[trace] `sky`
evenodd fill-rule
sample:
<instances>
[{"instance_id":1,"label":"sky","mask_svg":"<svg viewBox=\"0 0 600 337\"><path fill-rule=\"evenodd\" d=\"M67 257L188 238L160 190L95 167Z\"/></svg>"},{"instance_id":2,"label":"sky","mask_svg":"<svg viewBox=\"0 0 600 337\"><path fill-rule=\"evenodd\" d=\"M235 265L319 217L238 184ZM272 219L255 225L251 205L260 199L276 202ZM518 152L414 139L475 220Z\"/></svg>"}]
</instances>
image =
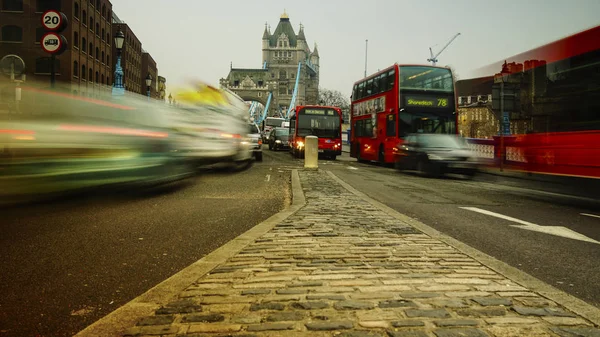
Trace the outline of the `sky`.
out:
<instances>
[{"instance_id":1,"label":"sky","mask_svg":"<svg viewBox=\"0 0 600 337\"><path fill-rule=\"evenodd\" d=\"M348 0L223 0L219 1L193 0L111 0L114 12L128 24L157 63L160 75L166 77L168 89L195 79L218 85L219 79L228 76L231 61L234 68L262 68L262 35L267 21L274 31L285 9L297 34L301 22L311 50L317 42L320 58L320 87L338 90L348 97L354 82L362 78L365 70L365 51L367 51L367 75L395 63L426 64L430 47L437 53L456 33L462 33L438 58L438 65L451 65L460 79L473 78L477 69L503 59L600 24L600 0L428 0L372 0L368 1Z\"/></svg>"}]
</instances>

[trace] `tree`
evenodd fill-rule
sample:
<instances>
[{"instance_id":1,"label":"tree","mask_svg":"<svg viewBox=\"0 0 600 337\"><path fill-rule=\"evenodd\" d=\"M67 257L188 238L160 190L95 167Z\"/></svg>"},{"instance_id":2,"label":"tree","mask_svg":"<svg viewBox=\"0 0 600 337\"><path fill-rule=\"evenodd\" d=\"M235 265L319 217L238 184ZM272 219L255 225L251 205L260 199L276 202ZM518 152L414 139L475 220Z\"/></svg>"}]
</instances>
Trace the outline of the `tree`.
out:
<instances>
[{"instance_id":1,"label":"tree","mask_svg":"<svg viewBox=\"0 0 600 337\"><path fill-rule=\"evenodd\" d=\"M340 91L336 90L332 90L323 88L319 88L318 104L322 105L339 107L343 113L344 121L349 121L350 106L350 102L349 98L345 97Z\"/></svg>"}]
</instances>

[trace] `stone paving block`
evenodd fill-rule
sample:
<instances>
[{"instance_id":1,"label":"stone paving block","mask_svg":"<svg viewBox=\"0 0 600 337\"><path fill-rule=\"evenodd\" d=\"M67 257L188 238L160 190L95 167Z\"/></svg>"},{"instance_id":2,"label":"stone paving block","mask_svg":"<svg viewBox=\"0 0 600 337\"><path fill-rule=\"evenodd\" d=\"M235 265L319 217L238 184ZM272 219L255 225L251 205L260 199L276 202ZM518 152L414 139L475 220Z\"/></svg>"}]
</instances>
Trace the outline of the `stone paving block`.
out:
<instances>
[{"instance_id":1,"label":"stone paving block","mask_svg":"<svg viewBox=\"0 0 600 337\"><path fill-rule=\"evenodd\" d=\"M471 319L447 319L445 320L437 320L433 321L434 324L439 327L451 327L470 326L475 326L479 325L479 321Z\"/></svg>"},{"instance_id":2,"label":"stone paving block","mask_svg":"<svg viewBox=\"0 0 600 337\"><path fill-rule=\"evenodd\" d=\"M388 332L388 336L393 337L429 337L430 335L423 331L417 330L403 330L397 331L389 330Z\"/></svg>"},{"instance_id":3,"label":"stone paving block","mask_svg":"<svg viewBox=\"0 0 600 337\"><path fill-rule=\"evenodd\" d=\"M545 298L539 297L515 297L514 299L519 302L524 306L529 307L547 307L556 306L556 303Z\"/></svg>"},{"instance_id":4,"label":"stone paving block","mask_svg":"<svg viewBox=\"0 0 600 337\"><path fill-rule=\"evenodd\" d=\"M410 318L411 317L418 317L439 318L445 318L450 317L450 316L449 312L445 309L409 309L405 311L406 316Z\"/></svg>"},{"instance_id":5,"label":"stone paving block","mask_svg":"<svg viewBox=\"0 0 600 337\"><path fill-rule=\"evenodd\" d=\"M574 326L578 325L585 326L594 326L590 322L584 319L576 317L567 317L553 316L549 316L547 317L542 317L542 321L543 320L551 324L559 326Z\"/></svg>"},{"instance_id":6,"label":"stone paving block","mask_svg":"<svg viewBox=\"0 0 600 337\"><path fill-rule=\"evenodd\" d=\"M474 301L477 303L482 306L509 306L513 304L511 300L506 298L492 297L474 297L470 299Z\"/></svg>"},{"instance_id":7,"label":"stone paving block","mask_svg":"<svg viewBox=\"0 0 600 337\"><path fill-rule=\"evenodd\" d=\"M201 323L199 324L191 324L188 329L188 333L215 333L232 332L236 332L242 330L242 325L238 324L223 324Z\"/></svg>"},{"instance_id":8,"label":"stone paving block","mask_svg":"<svg viewBox=\"0 0 600 337\"><path fill-rule=\"evenodd\" d=\"M506 309L502 307L487 307L482 309L467 309L457 310L456 312L459 316L478 317L485 317L506 316Z\"/></svg>"},{"instance_id":9,"label":"stone paving block","mask_svg":"<svg viewBox=\"0 0 600 337\"><path fill-rule=\"evenodd\" d=\"M306 323L305 325L308 330L317 330L315 331L324 330L333 330L352 329L354 325L352 321L347 320L345 321L334 321L318 322L314 322Z\"/></svg>"},{"instance_id":10,"label":"stone paving block","mask_svg":"<svg viewBox=\"0 0 600 337\"><path fill-rule=\"evenodd\" d=\"M448 297L466 298L469 297L479 297L492 296L492 293L487 292L475 291L458 291L456 292L447 292L444 294Z\"/></svg>"},{"instance_id":11,"label":"stone paving block","mask_svg":"<svg viewBox=\"0 0 600 337\"><path fill-rule=\"evenodd\" d=\"M260 324L252 325L248 326L247 330L250 331L273 331L290 330L294 329L294 324L292 323L263 323L265 324Z\"/></svg>"},{"instance_id":12,"label":"stone paving block","mask_svg":"<svg viewBox=\"0 0 600 337\"><path fill-rule=\"evenodd\" d=\"M456 308L462 308L469 307L469 305L465 300L461 299L433 299L429 300L422 300L421 303L423 303L431 305L435 307Z\"/></svg>"},{"instance_id":13,"label":"stone paving block","mask_svg":"<svg viewBox=\"0 0 600 337\"><path fill-rule=\"evenodd\" d=\"M268 289L247 289L249 290L244 290L240 293L243 295L261 295L270 294L272 290Z\"/></svg>"},{"instance_id":14,"label":"stone paving block","mask_svg":"<svg viewBox=\"0 0 600 337\"><path fill-rule=\"evenodd\" d=\"M417 306L413 301L407 300L387 300L383 301L379 301L378 306L381 308L389 308L408 307L417 307Z\"/></svg>"},{"instance_id":15,"label":"stone paving block","mask_svg":"<svg viewBox=\"0 0 600 337\"><path fill-rule=\"evenodd\" d=\"M550 329L555 333L561 337L600 337L600 329L596 328L584 327L551 327Z\"/></svg>"},{"instance_id":16,"label":"stone paving block","mask_svg":"<svg viewBox=\"0 0 600 337\"><path fill-rule=\"evenodd\" d=\"M504 326L497 325L484 328L491 336L498 337L555 337L557 336L545 328L537 326L524 326L520 325L514 326Z\"/></svg>"},{"instance_id":17,"label":"stone paving block","mask_svg":"<svg viewBox=\"0 0 600 337\"><path fill-rule=\"evenodd\" d=\"M577 317L573 314L565 311L559 308L541 308L533 307L513 306L512 309L516 312L522 315L527 316L550 316L571 317Z\"/></svg>"},{"instance_id":18,"label":"stone paving block","mask_svg":"<svg viewBox=\"0 0 600 337\"><path fill-rule=\"evenodd\" d=\"M539 320L531 318L517 317L509 316L505 316L507 317L498 317L486 318L485 321L490 324L535 324L540 322Z\"/></svg>"},{"instance_id":19,"label":"stone paving block","mask_svg":"<svg viewBox=\"0 0 600 337\"><path fill-rule=\"evenodd\" d=\"M202 312L202 306L193 300L191 299L183 299L185 300L180 300L172 302L156 310L156 315L173 314L180 314L198 312Z\"/></svg>"},{"instance_id":20,"label":"stone paving block","mask_svg":"<svg viewBox=\"0 0 600 337\"><path fill-rule=\"evenodd\" d=\"M205 306L205 311L212 313L238 313L249 310L250 305L246 304L211 304L213 305L209 305Z\"/></svg>"},{"instance_id":21,"label":"stone paving block","mask_svg":"<svg viewBox=\"0 0 600 337\"><path fill-rule=\"evenodd\" d=\"M204 322L209 323L222 322L226 319L223 315L219 314L191 314L183 316L182 321L183 323L198 322Z\"/></svg>"},{"instance_id":22,"label":"stone paving block","mask_svg":"<svg viewBox=\"0 0 600 337\"><path fill-rule=\"evenodd\" d=\"M433 331L436 337L491 337L486 333L480 329L472 328L462 328L458 329L437 329Z\"/></svg>"},{"instance_id":23,"label":"stone paving block","mask_svg":"<svg viewBox=\"0 0 600 337\"><path fill-rule=\"evenodd\" d=\"M404 319L402 320L398 320L391 322L392 326L397 328L410 327L421 327L426 325L423 321L417 320L408 319Z\"/></svg>"},{"instance_id":24,"label":"stone paving block","mask_svg":"<svg viewBox=\"0 0 600 337\"><path fill-rule=\"evenodd\" d=\"M370 302L358 301L349 300L347 301L343 301L337 302L334 304L334 308L338 310L358 310L371 309L376 308L374 304Z\"/></svg>"},{"instance_id":25,"label":"stone paving block","mask_svg":"<svg viewBox=\"0 0 600 337\"><path fill-rule=\"evenodd\" d=\"M251 305L250 307L250 311L269 310L283 310L285 309L285 305L281 303L277 303L271 302L269 303L256 303Z\"/></svg>"},{"instance_id":26,"label":"stone paving block","mask_svg":"<svg viewBox=\"0 0 600 337\"><path fill-rule=\"evenodd\" d=\"M417 289L421 291L430 292L438 292L457 291L466 291L472 289L468 286L462 285L430 285L428 286L417 286Z\"/></svg>"},{"instance_id":27,"label":"stone paving block","mask_svg":"<svg viewBox=\"0 0 600 337\"><path fill-rule=\"evenodd\" d=\"M407 291L412 290L412 287L404 285L384 285L380 286L370 286L358 287L359 291L364 293L371 292L388 292L393 291L391 292L400 291Z\"/></svg>"},{"instance_id":28,"label":"stone paving block","mask_svg":"<svg viewBox=\"0 0 600 337\"><path fill-rule=\"evenodd\" d=\"M427 292L402 292L398 294L400 297L409 299L430 298L435 298L442 297L443 295L439 293Z\"/></svg>"},{"instance_id":29,"label":"stone paving block","mask_svg":"<svg viewBox=\"0 0 600 337\"><path fill-rule=\"evenodd\" d=\"M377 332L361 331L345 331L341 333L336 335L336 337L383 337L385 336L381 333Z\"/></svg>"},{"instance_id":30,"label":"stone paving block","mask_svg":"<svg viewBox=\"0 0 600 337\"><path fill-rule=\"evenodd\" d=\"M294 311L290 312L282 312L274 313L268 316L267 315L266 321L269 322L293 321L299 321L305 318L306 314L302 312Z\"/></svg>"},{"instance_id":31,"label":"stone paving block","mask_svg":"<svg viewBox=\"0 0 600 337\"><path fill-rule=\"evenodd\" d=\"M174 334L179 332L180 327L175 325L164 325L160 326L141 326L139 330L139 334L142 335L163 335Z\"/></svg>"},{"instance_id":32,"label":"stone paving block","mask_svg":"<svg viewBox=\"0 0 600 337\"><path fill-rule=\"evenodd\" d=\"M307 310L323 309L329 307L329 304L325 302L319 301L315 301L317 302L296 302L291 304L291 307L298 309Z\"/></svg>"}]
</instances>

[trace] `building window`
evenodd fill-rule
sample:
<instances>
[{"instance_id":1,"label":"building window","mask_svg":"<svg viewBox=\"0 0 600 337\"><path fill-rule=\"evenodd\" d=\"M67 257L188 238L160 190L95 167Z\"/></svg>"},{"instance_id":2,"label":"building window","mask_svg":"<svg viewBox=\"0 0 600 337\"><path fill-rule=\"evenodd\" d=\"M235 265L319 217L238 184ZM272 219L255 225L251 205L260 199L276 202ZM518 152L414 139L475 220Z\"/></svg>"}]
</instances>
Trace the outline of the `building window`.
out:
<instances>
[{"instance_id":1,"label":"building window","mask_svg":"<svg viewBox=\"0 0 600 337\"><path fill-rule=\"evenodd\" d=\"M86 67L87 66L83 65L81 67L81 77L84 81L86 78Z\"/></svg>"},{"instance_id":2,"label":"building window","mask_svg":"<svg viewBox=\"0 0 600 337\"><path fill-rule=\"evenodd\" d=\"M23 31L22 28L14 25L8 25L3 27L2 28L2 41L18 42L22 42L23 35Z\"/></svg>"},{"instance_id":3,"label":"building window","mask_svg":"<svg viewBox=\"0 0 600 337\"><path fill-rule=\"evenodd\" d=\"M35 73L38 74L50 74L51 72L51 58L49 57L41 57L36 59L35 68ZM54 66L54 70L56 74L60 73L60 63L58 59L55 59Z\"/></svg>"},{"instance_id":4,"label":"building window","mask_svg":"<svg viewBox=\"0 0 600 337\"><path fill-rule=\"evenodd\" d=\"M281 70L279 74L279 79L286 79L286 77L287 75L285 70Z\"/></svg>"},{"instance_id":5,"label":"building window","mask_svg":"<svg viewBox=\"0 0 600 337\"><path fill-rule=\"evenodd\" d=\"M106 19L106 6L104 5L102 5L102 17Z\"/></svg>"},{"instance_id":6,"label":"building window","mask_svg":"<svg viewBox=\"0 0 600 337\"><path fill-rule=\"evenodd\" d=\"M91 83L93 80L93 72L92 68L89 68L89 75L88 79Z\"/></svg>"},{"instance_id":7,"label":"building window","mask_svg":"<svg viewBox=\"0 0 600 337\"><path fill-rule=\"evenodd\" d=\"M80 10L79 5L76 1L74 4L74 17L78 19L79 19L79 14Z\"/></svg>"},{"instance_id":8,"label":"building window","mask_svg":"<svg viewBox=\"0 0 600 337\"><path fill-rule=\"evenodd\" d=\"M95 56L96 60L99 60L100 56L100 52L98 47L96 47L96 51Z\"/></svg>"},{"instance_id":9,"label":"building window","mask_svg":"<svg viewBox=\"0 0 600 337\"><path fill-rule=\"evenodd\" d=\"M74 61L73 66L73 75L74 77L78 77L79 75L79 65L77 61Z\"/></svg>"},{"instance_id":10,"label":"building window","mask_svg":"<svg viewBox=\"0 0 600 337\"><path fill-rule=\"evenodd\" d=\"M100 4L101 4L100 0L96 0L96 6L95 6L98 11L100 11L100 6L101 8Z\"/></svg>"},{"instance_id":11,"label":"building window","mask_svg":"<svg viewBox=\"0 0 600 337\"><path fill-rule=\"evenodd\" d=\"M110 46L111 42L109 41L111 41L110 37L110 33L106 33L106 41L109 46Z\"/></svg>"},{"instance_id":12,"label":"building window","mask_svg":"<svg viewBox=\"0 0 600 337\"><path fill-rule=\"evenodd\" d=\"M90 56L93 56L94 49L93 47L93 43L91 42L90 41L89 46L88 52Z\"/></svg>"},{"instance_id":13,"label":"building window","mask_svg":"<svg viewBox=\"0 0 600 337\"><path fill-rule=\"evenodd\" d=\"M81 49L83 53L84 51L84 54L87 50L87 44L86 40L87 41L85 37L82 37L81 44Z\"/></svg>"},{"instance_id":14,"label":"building window","mask_svg":"<svg viewBox=\"0 0 600 337\"><path fill-rule=\"evenodd\" d=\"M55 10L59 11L62 9L61 6L61 0L37 0L36 7L36 12L44 12L48 10Z\"/></svg>"},{"instance_id":15,"label":"building window","mask_svg":"<svg viewBox=\"0 0 600 337\"><path fill-rule=\"evenodd\" d=\"M95 34L98 35L99 35L100 29L99 23L96 23L95 30Z\"/></svg>"},{"instance_id":16,"label":"building window","mask_svg":"<svg viewBox=\"0 0 600 337\"><path fill-rule=\"evenodd\" d=\"M99 83L99 73L97 70L95 73L95 82L98 83Z\"/></svg>"},{"instance_id":17,"label":"building window","mask_svg":"<svg viewBox=\"0 0 600 337\"><path fill-rule=\"evenodd\" d=\"M37 28L36 29L36 36L35 41L36 43L40 43L42 38L46 32L43 27L39 27Z\"/></svg>"},{"instance_id":18,"label":"building window","mask_svg":"<svg viewBox=\"0 0 600 337\"><path fill-rule=\"evenodd\" d=\"M5 11L13 11L22 12L23 10L23 1L21 0L4 0L2 4L2 10Z\"/></svg>"},{"instance_id":19,"label":"building window","mask_svg":"<svg viewBox=\"0 0 600 337\"><path fill-rule=\"evenodd\" d=\"M74 33L73 40L73 45L74 47L79 48L79 36L78 32L75 31Z\"/></svg>"},{"instance_id":20,"label":"building window","mask_svg":"<svg viewBox=\"0 0 600 337\"><path fill-rule=\"evenodd\" d=\"M106 60L106 64L109 64L110 66L110 57L111 56L107 55Z\"/></svg>"},{"instance_id":21,"label":"building window","mask_svg":"<svg viewBox=\"0 0 600 337\"><path fill-rule=\"evenodd\" d=\"M107 85L111 84L110 80L110 76L108 74L106 78L106 83Z\"/></svg>"},{"instance_id":22,"label":"building window","mask_svg":"<svg viewBox=\"0 0 600 337\"><path fill-rule=\"evenodd\" d=\"M105 63L105 54L103 50L101 53L101 62L104 63Z\"/></svg>"},{"instance_id":23,"label":"building window","mask_svg":"<svg viewBox=\"0 0 600 337\"><path fill-rule=\"evenodd\" d=\"M102 84L106 84L105 79L105 77L103 73L101 76L101 82Z\"/></svg>"},{"instance_id":24,"label":"building window","mask_svg":"<svg viewBox=\"0 0 600 337\"><path fill-rule=\"evenodd\" d=\"M104 42L105 40L105 30L106 29L102 28L101 34L101 38Z\"/></svg>"},{"instance_id":25,"label":"building window","mask_svg":"<svg viewBox=\"0 0 600 337\"><path fill-rule=\"evenodd\" d=\"M89 24L90 30L93 30L94 28L94 21L93 16L90 16L89 20Z\"/></svg>"},{"instance_id":26,"label":"building window","mask_svg":"<svg viewBox=\"0 0 600 337\"><path fill-rule=\"evenodd\" d=\"M82 23L83 25L87 25L87 13L84 9L82 12Z\"/></svg>"}]
</instances>

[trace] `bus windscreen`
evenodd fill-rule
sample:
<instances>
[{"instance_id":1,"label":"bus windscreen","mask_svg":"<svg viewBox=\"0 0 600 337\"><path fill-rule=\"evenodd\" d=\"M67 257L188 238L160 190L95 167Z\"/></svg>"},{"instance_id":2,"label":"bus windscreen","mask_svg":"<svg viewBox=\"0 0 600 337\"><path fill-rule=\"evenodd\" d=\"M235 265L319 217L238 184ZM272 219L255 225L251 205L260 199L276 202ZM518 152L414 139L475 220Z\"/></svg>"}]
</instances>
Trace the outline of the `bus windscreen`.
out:
<instances>
[{"instance_id":1,"label":"bus windscreen","mask_svg":"<svg viewBox=\"0 0 600 337\"><path fill-rule=\"evenodd\" d=\"M453 93L454 89L452 74L450 69L424 66L400 66L400 81L399 79L400 90L438 91L439 92Z\"/></svg>"},{"instance_id":2,"label":"bus windscreen","mask_svg":"<svg viewBox=\"0 0 600 337\"><path fill-rule=\"evenodd\" d=\"M311 136L311 135L323 138L337 138L341 137L340 130L340 116L334 109L304 109L300 111L298 118L298 136L302 137Z\"/></svg>"}]
</instances>

